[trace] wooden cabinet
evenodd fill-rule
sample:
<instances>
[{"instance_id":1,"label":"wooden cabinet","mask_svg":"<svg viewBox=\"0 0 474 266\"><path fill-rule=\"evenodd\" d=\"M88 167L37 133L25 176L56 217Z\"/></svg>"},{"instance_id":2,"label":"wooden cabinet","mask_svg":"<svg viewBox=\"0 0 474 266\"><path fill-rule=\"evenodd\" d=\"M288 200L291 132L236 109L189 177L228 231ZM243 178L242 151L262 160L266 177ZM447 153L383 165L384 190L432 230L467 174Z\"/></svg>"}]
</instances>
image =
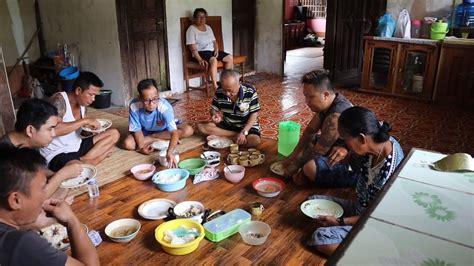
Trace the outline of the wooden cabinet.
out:
<instances>
[{"instance_id":1,"label":"wooden cabinet","mask_svg":"<svg viewBox=\"0 0 474 266\"><path fill-rule=\"evenodd\" d=\"M298 48L303 47L303 42L306 32L305 22L294 22L290 23L285 23L283 28L284 48L285 51Z\"/></svg>"},{"instance_id":2,"label":"wooden cabinet","mask_svg":"<svg viewBox=\"0 0 474 266\"><path fill-rule=\"evenodd\" d=\"M365 41L365 47L363 71L361 89L367 91L412 98L432 100L439 53L439 42L428 40L415 40L416 43L410 43L410 40L403 40L395 38L384 40L379 40L372 37L367 37Z\"/></svg>"},{"instance_id":3,"label":"wooden cabinet","mask_svg":"<svg viewBox=\"0 0 474 266\"><path fill-rule=\"evenodd\" d=\"M474 44L457 44L443 43L441 50L441 58L437 76L435 96L435 101L439 103L456 105L465 107L474 111Z\"/></svg>"}]
</instances>

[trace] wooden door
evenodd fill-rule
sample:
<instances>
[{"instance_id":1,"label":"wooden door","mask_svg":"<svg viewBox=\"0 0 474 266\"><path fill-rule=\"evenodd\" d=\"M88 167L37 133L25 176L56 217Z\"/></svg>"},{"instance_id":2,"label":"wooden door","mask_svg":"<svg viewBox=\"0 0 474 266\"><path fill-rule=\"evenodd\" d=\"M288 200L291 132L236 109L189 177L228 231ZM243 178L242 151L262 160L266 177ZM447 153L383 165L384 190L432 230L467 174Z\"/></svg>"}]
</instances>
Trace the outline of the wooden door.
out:
<instances>
[{"instance_id":1,"label":"wooden door","mask_svg":"<svg viewBox=\"0 0 474 266\"><path fill-rule=\"evenodd\" d=\"M439 49L437 44L431 45L407 44L400 44L400 48L395 80L394 89L395 94L407 96L416 97L427 99L432 99L433 95L433 91L437 66Z\"/></svg>"},{"instance_id":2,"label":"wooden door","mask_svg":"<svg viewBox=\"0 0 474 266\"><path fill-rule=\"evenodd\" d=\"M256 5L256 0L232 0L232 19L233 41L233 49L232 53L236 55L243 55L247 56L247 59L245 67L247 70L254 69L254 53L255 31Z\"/></svg>"},{"instance_id":3,"label":"wooden door","mask_svg":"<svg viewBox=\"0 0 474 266\"><path fill-rule=\"evenodd\" d=\"M440 103L449 104L457 106L462 106L470 110L474 110L474 57L471 55L474 54L474 47L469 45L462 45L448 44L444 43L442 47L441 58L437 76L437 82L435 96L435 101Z\"/></svg>"},{"instance_id":4,"label":"wooden door","mask_svg":"<svg viewBox=\"0 0 474 266\"><path fill-rule=\"evenodd\" d=\"M392 93L393 83L397 61L398 44L395 42L367 40L364 58L364 64L362 80L362 89L386 93Z\"/></svg>"},{"instance_id":5,"label":"wooden door","mask_svg":"<svg viewBox=\"0 0 474 266\"><path fill-rule=\"evenodd\" d=\"M374 18L383 14L386 9L386 0L334 0L328 1L327 14L326 42L324 64L325 68L331 71L333 80L337 83L347 86L355 86L360 84L363 54L363 36L370 33L375 25L372 22Z\"/></svg>"},{"instance_id":6,"label":"wooden door","mask_svg":"<svg viewBox=\"0 0 474 266\"><path fill-rule=\"evenodd\" d=\"M162 86L162 90L168 89L169 80L168 75L168 64L166 31L165 0L116 0L122 63L125 82L130 96L137 95L136 88L139 81L146 78L153 78Z\"/></svg>"}]
</instances>

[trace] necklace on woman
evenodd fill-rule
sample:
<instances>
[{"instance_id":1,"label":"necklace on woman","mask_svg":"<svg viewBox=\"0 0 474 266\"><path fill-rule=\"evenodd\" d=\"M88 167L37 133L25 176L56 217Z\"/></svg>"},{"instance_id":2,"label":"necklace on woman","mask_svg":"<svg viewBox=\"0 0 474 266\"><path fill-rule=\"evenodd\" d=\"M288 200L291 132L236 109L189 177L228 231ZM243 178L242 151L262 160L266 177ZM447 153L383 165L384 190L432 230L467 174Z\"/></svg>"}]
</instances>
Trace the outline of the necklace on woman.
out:
<instances>
[{"instance_id":1,"label":"necklace on woman","mask_svg":"<svg viewBox=\"0 0 474 266\"><path fill-rule=\"evenodd\" d=\"M379 151L377 156L375 160L375 164L378 163L379 158L381 154L386 143L385 141L382 145L380 150Z\"/></svg>"}]
</instances>

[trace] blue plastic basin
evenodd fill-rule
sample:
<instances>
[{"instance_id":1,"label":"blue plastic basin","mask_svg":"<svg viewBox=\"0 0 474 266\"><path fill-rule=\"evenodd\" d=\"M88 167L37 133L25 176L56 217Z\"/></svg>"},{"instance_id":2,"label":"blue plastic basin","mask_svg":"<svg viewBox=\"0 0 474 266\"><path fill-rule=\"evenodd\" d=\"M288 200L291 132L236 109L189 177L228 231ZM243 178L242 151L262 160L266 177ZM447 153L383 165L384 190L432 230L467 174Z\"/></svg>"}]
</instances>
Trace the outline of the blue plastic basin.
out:
<instances>
[{"instance_id":1,"label":"blue plastic basin","mask_svg":"<svg viewBox=\"0 0 474 266\"><path fill-rule=\"evenodd\" d=\"M182 169L177 168L175 169L168 169L160 171L154 174L152 178L152 182L156 185L157 188L165 192L170 192L177 191L185 187L186 183L187 178L188 179L189 175L189 171ZM178 181L173 183L159 183L158 180L158 176L163 175L176 175L174 174L180 174L182 178Z\"/></svg>"},{"instance_id":2,"label":"blue plastic basin","mask_svg":"<svg viewBox=\"0 0 474 266\"><path fill-rule=\"evenodd\" d=\"M59 72L59 76L61 79L68 80L74 79L78 77L80 73L79 68L74 66L70 66L63 69Z\"/></svg>"}]
</instances>

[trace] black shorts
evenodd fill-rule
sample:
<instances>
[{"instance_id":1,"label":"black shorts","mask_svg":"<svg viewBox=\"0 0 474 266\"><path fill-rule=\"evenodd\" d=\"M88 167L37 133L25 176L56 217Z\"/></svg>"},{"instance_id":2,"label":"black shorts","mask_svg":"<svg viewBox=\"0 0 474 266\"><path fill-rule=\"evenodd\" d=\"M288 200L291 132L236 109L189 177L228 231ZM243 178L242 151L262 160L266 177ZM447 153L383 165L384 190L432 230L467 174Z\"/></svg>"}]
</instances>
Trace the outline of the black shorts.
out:
<instances>
[{"instance_id":1,"label":"black shorts","mask_svg":"<svg viewBox=\"0 0 474 266\"><path fill-rule=\"evenodd\" d=\"M93 137L88 137L90 138L83 139L80 146L79 150L77 152L63 153L57 155L50 161L48 166L50 170L54 171L55 172L59 171L65 165L70 161L75 160L79 160L80 157L84 155L91 150L94 145L93 141Z\"/></svg>"},{"instance_id":2,"label":"black shorts","mask_svg":"<svg viewBox=\"0 0 474 266\"><path fill-rule=\"evenodd\" d=\"M209 62L209 59L214 56L214 51L200 51L198 52L202 59L208 62ZM222 61L227 55L229 55L228 53L221 51L219 51L217 58L218 61Z\"/></svg>"},{"instance_id":3,"label":"black shorts","mask_svg":"<svg viewBox=\"0 0 474 266\"><path fill-rule=\"evenodd\" d=\"M218 127L222 129L223 129L236 132L241 132L242 130L242 128L237 127L233 125L228 124L223 122L221 122L216 126ZM261 136L261 135L258 129L252 127L249 131L249 135L251 134L259 136Z\"/></svg>"}]
</instances>

